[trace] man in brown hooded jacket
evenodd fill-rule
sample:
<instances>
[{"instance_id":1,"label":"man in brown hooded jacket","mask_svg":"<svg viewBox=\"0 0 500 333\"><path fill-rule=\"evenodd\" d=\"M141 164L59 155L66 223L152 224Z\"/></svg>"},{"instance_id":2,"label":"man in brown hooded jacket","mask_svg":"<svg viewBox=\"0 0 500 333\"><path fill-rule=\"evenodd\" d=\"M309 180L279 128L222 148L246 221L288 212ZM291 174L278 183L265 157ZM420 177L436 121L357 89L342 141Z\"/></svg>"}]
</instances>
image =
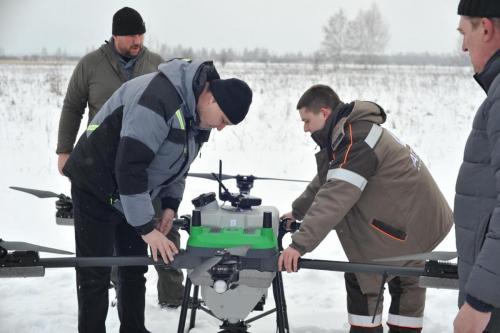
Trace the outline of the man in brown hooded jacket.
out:
<instances>
[{"instance_id":1,"label":"man in brown hooded jacket","mask_svg":"<svg viewBox=\"0 0 500 333\"><path fill-rule=\"evenodd\" d=\"M432 251L444 238L452 227L452 211L426 167L417 154L388 131L380 126L387 119L383 109L375 103L360 101L344 104L329 86L315 85L306 91L300 99L297 106L306 132L311 132L314 139L321 149L316 155L318 172L306 189L292 204L292 211L283 216L303 221L300 230L293 235L291 246L284 250L279 259L280 270L283 266L288 272L296 271L298 258L307 252L311 252L326 237L330 230L335 229L348 259L357 262L368 262L373 259ZM360 274L345 273L345 280L348 299L348 315L351 333L372 332L383 332L381 306L375 311L382 275ZM392 301L387 322L391 332L421 332L425 299L425 289L418 287L418 278L391 276L388 281ZM404 262L408 266L417 266L420 262Z\"/></svg>"}]
</instances>

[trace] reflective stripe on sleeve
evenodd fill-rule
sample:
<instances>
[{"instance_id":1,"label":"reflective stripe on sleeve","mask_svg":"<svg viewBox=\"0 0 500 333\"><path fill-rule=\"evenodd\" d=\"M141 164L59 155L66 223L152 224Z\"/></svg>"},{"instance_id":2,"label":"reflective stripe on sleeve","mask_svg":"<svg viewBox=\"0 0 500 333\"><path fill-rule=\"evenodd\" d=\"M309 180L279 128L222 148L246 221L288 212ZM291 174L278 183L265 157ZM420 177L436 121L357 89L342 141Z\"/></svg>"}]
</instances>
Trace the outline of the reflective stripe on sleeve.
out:
<instances>
[{"instance_id":1,"label":"reflective stripe on sleeve","mask_svg":"<svg viewBox=\"0 0 500 333\"><path fill-rule=\"evenodd\" d=\"M359 315L348 313L348 321L350 325L358 326L363 327L376 327L381 325L382 319L382 314L375 315L375 319L372 323L373 317L374 316L369 316Z\"/></svg>"},{"instance_id":2,"label":"reflective stripe on sleeve","mask_svg":"<svg viewBox=\"0 0 500 333\"><path fill-rule=\"evenodd\" d=\"M345 169L341 168L337 168L335 169L330 169L327 174L327 180L334 179L336 179L344 181L349 183L357 187L362 191L363 191L367 183L366 179L360 175L352 171Z\"/></svg>"},{"instance_id":3,"label":"reflective stripe on sleeve","mask_svg":"<svg viewBox=\"0 0 500 333\"><path fill-rule=\"evenodd\" d=\"M373 149L376 144L381 136L383 131L382 129L383 128L378 125L374 124L371 129L366 138L365 137L365 142Z\"/></svg>"},{"instance_id":4,"label":"reflective stripe on sleeve","mask_svg":"<svg viewBox=\"0 0 500 333\"><path fill-rule=\"evenodd\" d=\"M414 328L422 328L423 326L423 317L413 317L398 315L393 314L389 313L387 323L391 325L403 327Z\"/></svg>"},{"instance_id":5,"label":"reflective stripe on sleeve","mask_svg":"<svg viewBox=\"0 0 500 333\"><path fill-rule=\"evenodd\" d=\"M185 130L185 126L184 119L183 115L180 109L175 112L177 113L175 113L178 119L180 126L181 129L184 130Z\"/></svg>"}]
</instances>

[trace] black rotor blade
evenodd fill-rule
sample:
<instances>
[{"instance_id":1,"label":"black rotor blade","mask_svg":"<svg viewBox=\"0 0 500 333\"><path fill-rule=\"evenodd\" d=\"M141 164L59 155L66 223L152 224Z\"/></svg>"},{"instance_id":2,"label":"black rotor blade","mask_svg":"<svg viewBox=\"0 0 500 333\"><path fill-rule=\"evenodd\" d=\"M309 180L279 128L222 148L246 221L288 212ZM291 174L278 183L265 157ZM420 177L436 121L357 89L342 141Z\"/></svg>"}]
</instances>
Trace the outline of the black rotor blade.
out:
<instances>
[{"instance_id":1,"label":"black rotor blade","mask_svg":"<svg viewBox=\"0 0 500 333\"><path fill-rule=\"evenodd\" d=\"M216 178L210 173L188 173L188 176L194 177L207 179L212 180L216 180ZM220 180L224 180L236 178L236 176L229 175L225 174L221 174ZM219 175L217 174L216 174L217 176Z\"/></svg>"},{"instance_id":2,"label":"black rotor blade","mask_svg":"<svg viewBox=\"0 0 500 333\"><path fill-rule=\"evenodd\" d=\"M259 180L270 180L285 181L300 182L304 182L308 183L311 182L306 180L288 179L279 178L267 177L256 177L255 175L254 179Z\"/></svg>"},{"instance_id":3,"label":"black rotor blade","mask_svg":"<svg viewBox=\"0 0 500 333\"><path fill-rule=\"evenodd\" d=\"M192 271L189 275L189 276L191 280L199 278L202 274L206 272L211 268L219 263L223 258L223 256L215 256L208 259L203 262Z\"/></svg>"},{"instance_id":4,"label":"black rotor blade","mask_svg":"<svg viewBox=\"0 0 500 333\"><path fill-rule=\"evenodd\" d=\"M206 272L214 266L218 264L224 257L223 255L217 255L207 259L203 262L192 271L189 275L191 279L196 279ZM234 247L228 248L223 250L233 256L237 256L244 257L252 246L246 245Z\"/></svg>"},{"instance_id":5,"label":"black rotor blade","mask_svg":"<svg viewBox=\"0 0 500 333\"><path fill-rule=\"evenodd\" d=\"M436 251L434 252L420 253L412 255L400 256L374 259L373 262L385 262L400 261L419 260L423 260L448 261L457 258L457 252L451 251Z\"/></svg>"},{"instance_id":6,"label":"black rotor blade","mask_svg":"<svg viewBox=\"0 0 500 333\"><path fill-rule=\"evenodd\" d=\"M40 198L51 198L53 197L58 198L61 196L60 195L50 191L46 191L33 189L26 188L13 186L10 186L10 188L16 190L30 194L31 194Z\"/></svg>"},{"instance_id":7,"label":"black rotor blade","mask_svg":"<svg viewBox=\"0 0 500 333\"><path fill-rule=\"evenodd\" d=\"M236 178L241 177L245 177L252 178L256 180L270 180L285 181L300 182L304 182L308 183L311 182L307 180L287 179L282 178L266 177L259 177L251 175L246 176L244 175L239 175L235 176L233 175L221 174L221 180L233 179ZM212 173L188 173L188 176L202 178L212 180L216 180Z\"/></svg>"},{"instance_id":8,"label":"black rotor blade","mask_svg":"<svg viewBox=\"0 0 500 333\"><path fill-rule=\"evenodd\" d=\"M50 253L59 254L72 254L74 253L63 250L53 248L45 247L29 243L23 242L6 241L0 240L0 247L1 247L9 251L30 251Z\"/></svg>"}]
</instances>

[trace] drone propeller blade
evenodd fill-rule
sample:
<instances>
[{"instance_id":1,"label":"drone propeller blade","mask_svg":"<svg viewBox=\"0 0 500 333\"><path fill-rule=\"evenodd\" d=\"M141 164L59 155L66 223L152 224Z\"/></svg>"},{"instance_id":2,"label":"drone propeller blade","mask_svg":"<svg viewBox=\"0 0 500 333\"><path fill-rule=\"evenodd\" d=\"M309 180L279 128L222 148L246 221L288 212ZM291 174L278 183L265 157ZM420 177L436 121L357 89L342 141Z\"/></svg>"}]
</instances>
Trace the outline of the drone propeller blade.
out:
<instances>
[{"instance_id":1,"label":"drone propeller blade","mask_svg":"<svg viewBox=\"0 0 500 333\"><path fill-rule=\"evenodd\" d=\"M212 180L216 180L212 173L188 173L188 176L194 177L207 179ZM224 180L236 178L236 176L221 174L220 180Z\"/></svg>"},{"instance_id":2,"label":"drone propeller blade","mask_svg":"<svg viewBox=\"0 0 500 333\"><path fill-rule=\"evenodd\" d=\"M189 275L189 276L191 280L199 278L202 274L206 272L211 268L219 263L223 258L223 256L215 256L208 259L203 262L192 271Z\"/></svg>"},{"instance_id":3,"label":"drone propeller blade","mask_svg":"<svg viewBox=\"0 0 500 333\"><path fill-rule=\"evenodd\" d=\"M10 188L16 190L34 195L40 198L49 198L53 197L58 198L61 196L51 191L47 191L32 189L20 187L10 186Z\"/></svg>"},{"instance_id":4,"label":"drone propeller blade","mask_svg":"<svg viewBox=\"0 0 500 333\"><path fill-rule=\"evenodd\" d=\"M24 242L12 242L0 240L0 247L1 247L9 251L32 251L49 253L60 254L73 254L72 252L46 247L41 246Z\"/></svg>"},{"instance_id":5,"label":"drone propeller blade","mask_svg":"<svg viewBox=\"0 0 500 333\"><path fill-rule=\"evenodd\" d=\"M379 262L403 261L414 260L428 260L447 261L451 260L457 257L457 252L451 251L436 251L434 252L420 253L418 254L402 256L395 257L381 258L375 259L372 261Z\"/></svg>"},{"instance_id":6,"label":"drone propeller blade","mask_svg":"<svg viewBox=\"0 0 500 333\"><path fill-rule=\"evenodd\" d=\"M288 179L279 178L267 177L256 177L255 175L254 179L259 180L270 180L285 181L300 182L304 182L308 183L311 182L306 180Z\"/></svg>"},{"instance_id":7,"label":"drone propeller blade","mask_svg":"<svg viewBox=\"0 0 500 333\"><path fill-rule=\"evenodd\" d=\"M277 178L271 177L267 177L247 176L249 177L253 177L253 179L258 180L270 180L285 181L300 182L304 182L308 183L311 181L303 180L291 179ZM212 180L216 180L212 173L188 173L188 176L202 178ZM233 179L239 177L233 175L221 174L221 180ZM244 177L246 176L241 176Z\"/></svg>"}]
</instances>

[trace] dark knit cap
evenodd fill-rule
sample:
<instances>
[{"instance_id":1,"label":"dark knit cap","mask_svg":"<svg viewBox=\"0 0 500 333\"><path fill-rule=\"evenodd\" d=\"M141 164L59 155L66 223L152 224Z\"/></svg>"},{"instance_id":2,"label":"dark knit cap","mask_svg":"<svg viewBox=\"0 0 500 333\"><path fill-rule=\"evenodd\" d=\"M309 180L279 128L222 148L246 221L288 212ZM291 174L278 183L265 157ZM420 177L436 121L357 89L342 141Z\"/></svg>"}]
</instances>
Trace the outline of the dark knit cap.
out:
<instances>
[{"instance_id":1,"label":"dark knit cap","mask_svg":"<svg viewBox=\"0 0 500 333\"><path fill-rule=\"evenodd\" d=\"M216 101L223 112L231 122L233 124L238 124L244 119L248 112L252 99L252 91L248 85L244 81L234 78L224 79L210 81L210 89Z\"/></svg>"},{"instance_id":2,"label":"dark knit cap","mask_svg":"<svg viewBox=\"0 0 500 333\"><path fill-rule=\"evenodd\" d=\"M146 31L145 24L140 14L135 10L129 7L124 7L119 10L113 15L112 30L112 35L122 36L131 35L144 34Z\"/></svg>"},{"instance_id":3,"label":"dark knit cap","mask_svg":"<svg viewBox=\"0 0 500 333\"><path fill-rule=\"evenodd\" d=\"M500 0L460 0L458 7L458 15L465 16L476 17L500 18Z\"/></svg>"}]
</instances>

